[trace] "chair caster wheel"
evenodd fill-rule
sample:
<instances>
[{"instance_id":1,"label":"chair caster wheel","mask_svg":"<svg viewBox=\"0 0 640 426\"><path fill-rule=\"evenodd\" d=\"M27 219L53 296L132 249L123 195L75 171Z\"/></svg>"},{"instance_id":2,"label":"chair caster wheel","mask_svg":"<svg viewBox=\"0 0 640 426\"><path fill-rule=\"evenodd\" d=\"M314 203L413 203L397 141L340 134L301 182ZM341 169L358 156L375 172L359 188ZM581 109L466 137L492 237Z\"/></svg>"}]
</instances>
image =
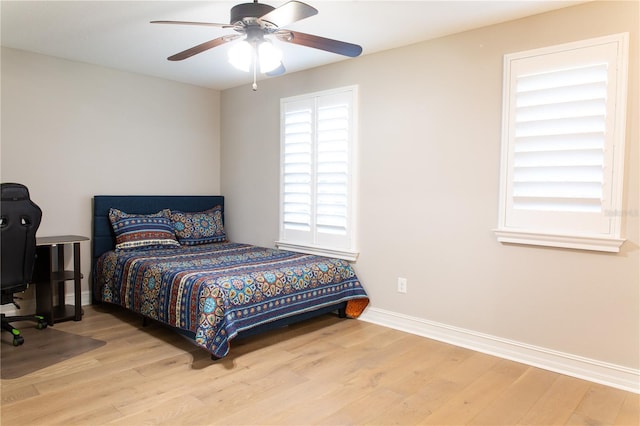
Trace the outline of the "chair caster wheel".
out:
<instances>
[{"instance_id":1,"label":"chair caster wheel","mask_svg":"<svg viewBox=\"0 0 640 426\"><path fill-rule=\"evenodd\" d=\"M24 343L24 339L22 336L18 335L13 337L13 345L15 346L19 346L23 344Z\"/></svg>"},{"instance_id":2,"label":"chair caster wheel","mask_svg":"<svg viewBox=\"0 0 640 426\"><path fill-rule=\"evenodd\" d=\"M37 320L37 326L36 324L37 329L41 330L47 328L48 324L47 320L43 317L45 316L36 315L35 317Z\"/></svg>"}]
</instances>

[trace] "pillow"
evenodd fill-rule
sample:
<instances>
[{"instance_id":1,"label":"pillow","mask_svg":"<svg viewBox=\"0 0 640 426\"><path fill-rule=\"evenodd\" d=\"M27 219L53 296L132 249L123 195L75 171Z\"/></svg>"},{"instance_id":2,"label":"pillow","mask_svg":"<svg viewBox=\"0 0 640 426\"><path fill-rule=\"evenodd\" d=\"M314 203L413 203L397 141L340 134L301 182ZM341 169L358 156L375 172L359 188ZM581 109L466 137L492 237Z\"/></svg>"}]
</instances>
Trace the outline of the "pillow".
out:
<instances>
[{"instance_id":1,"label":"pillow","mask_svg":"<svg viewBox=\"0 0 640 426\"><path fill-rule=\"evenodd\" d=\"M222 221L222 210L221 206L216 206L203 212L191 212L171 211L171 217L176 236L180 244L187 245L195 245L222 242L226 242L227 240Z\"/></svg>"},{"instance_id":2,"label":"pillow","mask_svg":"<svg viewBox=\"0 0 640 426\"><path fill-rule=\"evenodd\" d=\"M112 207L109 212L109 218L116 237L116 249L161 247L180 246L176 239L171 220L171 213L169 209L166 209L154 214L145 215L139 214L128 214Z\"/></svg>"}]
</instances>

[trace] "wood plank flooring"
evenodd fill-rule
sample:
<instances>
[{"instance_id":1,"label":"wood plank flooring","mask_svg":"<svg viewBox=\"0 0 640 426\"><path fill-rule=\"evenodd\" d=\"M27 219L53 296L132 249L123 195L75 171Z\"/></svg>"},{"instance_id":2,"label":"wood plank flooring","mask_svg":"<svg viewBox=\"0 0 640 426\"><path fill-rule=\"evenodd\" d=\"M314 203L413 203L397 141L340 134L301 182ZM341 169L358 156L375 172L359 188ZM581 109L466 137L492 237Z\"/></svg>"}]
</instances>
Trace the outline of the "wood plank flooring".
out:
<instances>
[{"instance_id":1,"label":"wood plank flooring","mask_svg":"<svg viewBox=\"0 0 640 426\"><path fill-rule=\"evenodd\" d=\"M27 425L132 425L153 424L176 425L392 425L640 425L640 395L569 377L357 320L342 320L330 315L233 343L231 355L213 363L208 354L169 329L156 324L143 328L139 317L111 306L86 306L83 321L55 324L56 329L107 341L105 346L19 378L1 381L1 422L2 426ZM22 348L26 357L37 356L26 341Z\"/></svg>"}]
</instances>

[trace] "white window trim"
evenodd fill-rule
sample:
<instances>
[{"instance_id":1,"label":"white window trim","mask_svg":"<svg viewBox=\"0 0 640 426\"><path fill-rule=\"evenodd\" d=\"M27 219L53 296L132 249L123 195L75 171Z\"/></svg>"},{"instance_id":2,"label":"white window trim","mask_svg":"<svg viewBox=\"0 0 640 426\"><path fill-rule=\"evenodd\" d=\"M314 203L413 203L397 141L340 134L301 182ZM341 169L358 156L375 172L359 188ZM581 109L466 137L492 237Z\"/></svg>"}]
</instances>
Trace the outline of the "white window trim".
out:
<instances>
[{"instance_id":1,"label":"white window trim","mask_svg":"<svg viewBox=\"0 0 640 426\"><path fill-rule=\"evenodd\" d=\"M343 259L354 263L360 254L357 248L357 229L356 225L357 211L357 205L358 151L358 119L359 115L358 106L359 95L357 85L348 86L305 94L281 99L281 107L286 102L308 99L313 97L322 96L348 91L352 92L353 100L351 107L351 128L350 153L351 157L350 166L350 178L349 191L350 197L348 226L351 244L350 248L336 248L307 243L303 244L293 241L283 240L283 202L284 198L282 169L280 178L279 227L279 239L275 242L276 248L296 252ZM281 120L281 146L283 142L282 118ZM282 156L284 152L281 147L280 159L282 165Z\"/></svg>"},{"instance_id":2,"label":"white window trim","mask_svg":"<svg viewBox=\"0 0 640 426\"><path fill-rule=\"evenodd\" d=\"M280 249L285 250L302 253L335 258L346 260L352 262L356 262L360 252L341 249L333 249L325 247L297 244L284 241L276 241L276 247Z\"/></svg>"},{"instance_id":3,"label":"white window trim","mask_svg":"<svg viewBox=\"0 0 640 426\"><path fill-rule=\"evenodd\" d=\"M604 237L592 237L555 234L548 234L537 232L515 231L500 230L496 229L494 232L499 242L506 243L546 246L597 251L612 252L619 252L620 246L624 243L625 239L610 238Z\"/></svg>"},{"instance_id":4,"label":"white window trim","mask_svg":"<svg viewBox=\"0 0 640 426\"><path fill-rule=\"evenodd\" d=\"M610 252L618 252L625 239L621 237L622 215L614 213L622 211L625 145L627 93L628 89L628 33L618 34L506 55L504 59L502 147L501 159L499 221L498 226L494 231L498 241L504 243L524 244ZM507 193L509 170L510 141L509 137L511 66L511 61L527 57L537 56L587 47L607 43L618 43L617 69L616 104L612 161L613 167L611 200L602 213L610 222L610 230L608 234L584 234L548 232L543 229L526 229L511 227L506 224L508 194Z\"/></svg>"}]
</instances>

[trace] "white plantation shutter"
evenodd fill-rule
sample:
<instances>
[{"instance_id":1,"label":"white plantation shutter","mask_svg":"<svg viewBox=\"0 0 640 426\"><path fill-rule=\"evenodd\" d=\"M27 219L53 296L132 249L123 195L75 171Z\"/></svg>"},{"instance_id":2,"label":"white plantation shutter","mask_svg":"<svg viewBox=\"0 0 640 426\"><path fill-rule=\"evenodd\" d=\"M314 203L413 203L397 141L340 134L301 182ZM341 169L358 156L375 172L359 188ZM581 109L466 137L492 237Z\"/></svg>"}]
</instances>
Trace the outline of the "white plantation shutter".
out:
<instances>
[{"instance_id":1,"label":"white plantation shutter","mask_svg":"<svg viewBox=\"0 0 640 426\"><path fill-rule=\"evenodd\" d=\"M349 169L350 158L349 148L350 96L343 94L318 98L316 169L316 225L319 233L346 236L348 231Z\"/></svg>"},{"instance_id":2,"label":"white plantation shutter","mask_svg":"<svg viewBox=\"0 0 640 426\"><path fill-rule=\"evenodd\" d=\"M284 229L307 234L311 232L312 198L313 146L314 106L312 102L306 101L301 101L287 105L289 111L284 111L284 150L282 160L283 197L283 223Z\"/></svg>"},{"instance_id":3,"label":"white plantation shutter","mask_svg":"<svg viewBox=\"0 0 640 426\"><path fill-rule=\"evenodd\" d=\"M564 69L519 77L516 82L512 197L513 195L513 208L533 210L587 212L602 213L605 179L604 180L607 88L608 79L607 63L571 69Z\"/></svg>"},{"instance_id":4,"label":"white plantation shutter","mask_svg":"<svg viewBox=\"0 0 640 426\"><path fill-rule=\"evenodd\" d=\"M618 35L505 56L505 94L500 216L498 239L503 241L611 251L618 251L620 241L620 218L611 212L620 211L622 199L622 171L624 155L624 126L626 99L626 35Z\"/></svg>"},{"instance_id":5,"label":"white plantation shutter","mask_svg":"<svg viewBox=\"0 0 640 426\"><path fill-rule=\"evenodd\" d=\"M281 157L281 223L279 247L301 251L332 255L355 260L353 219L354 215L353 177L355 166L354 150L355 136L354 112L356 95L356 87L340 89L292 98L283 99L281 103L282 126Z\"/></svg>"}]
</instances>

